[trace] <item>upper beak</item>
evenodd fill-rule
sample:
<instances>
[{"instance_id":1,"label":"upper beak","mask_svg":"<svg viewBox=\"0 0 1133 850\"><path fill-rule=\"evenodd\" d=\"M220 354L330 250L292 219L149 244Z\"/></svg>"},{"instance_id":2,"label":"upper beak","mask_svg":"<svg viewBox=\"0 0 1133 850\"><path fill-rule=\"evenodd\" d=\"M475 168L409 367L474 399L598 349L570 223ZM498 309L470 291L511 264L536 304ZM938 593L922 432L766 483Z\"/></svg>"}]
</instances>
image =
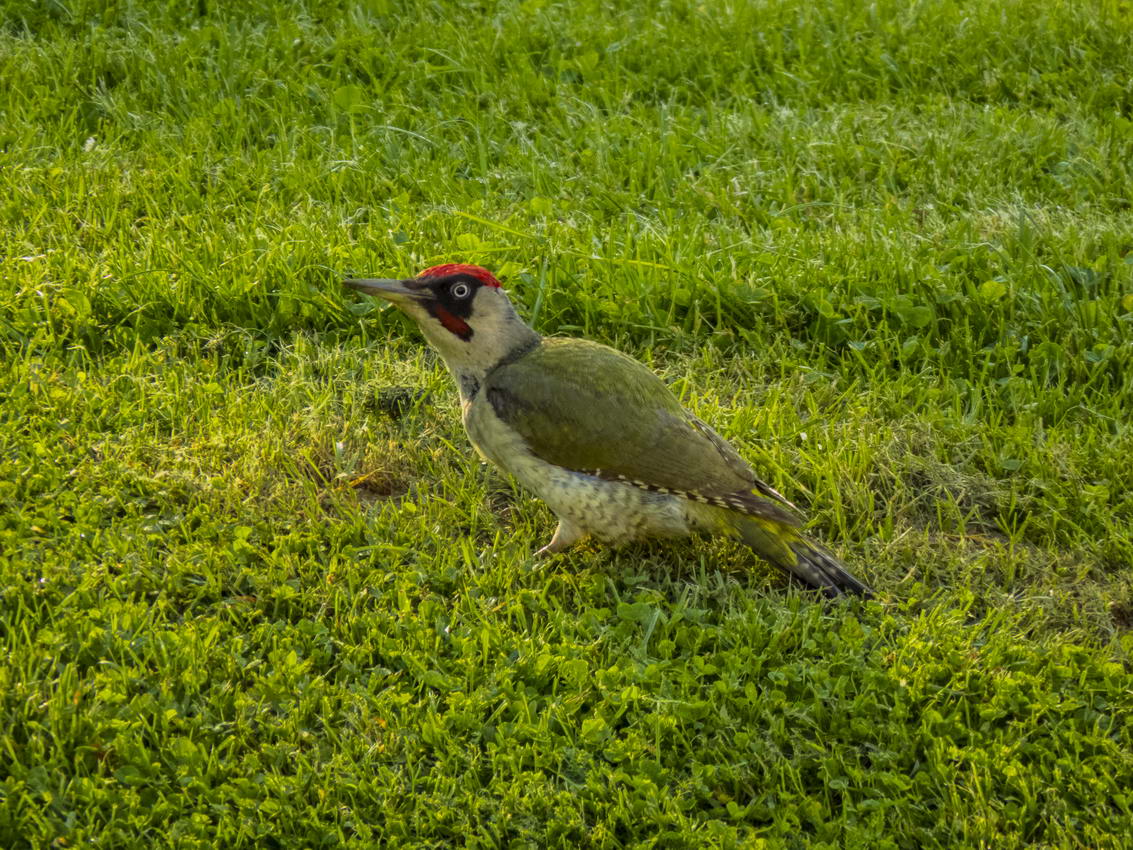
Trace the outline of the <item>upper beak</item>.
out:
<instances>
[{"instance_id":1,"label":"upper beak","mask_svg":"<svg viewBox=\"0 0 1133 850\"><path fill-rule=\"evenodd\" d=\"M406 285L414 282L392 279L347 279L342 282L348 287L370 295L379 297L394 303L401 303L413 297L420 297L420 293Z\"/></svg>"}]
</instances>

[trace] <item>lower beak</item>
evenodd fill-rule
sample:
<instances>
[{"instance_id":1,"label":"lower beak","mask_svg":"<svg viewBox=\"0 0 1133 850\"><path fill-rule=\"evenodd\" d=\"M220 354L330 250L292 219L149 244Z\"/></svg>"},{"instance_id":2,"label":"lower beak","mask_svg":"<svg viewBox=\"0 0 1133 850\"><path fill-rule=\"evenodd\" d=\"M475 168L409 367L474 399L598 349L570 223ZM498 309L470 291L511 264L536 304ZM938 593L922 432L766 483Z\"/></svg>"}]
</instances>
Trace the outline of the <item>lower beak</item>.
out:
<instances>
[{"instance_id":1,"label":"lower beak","mask_svg":"<svg viewBox=\"0 0 1133 850\"><path fill-rule=\"evenodd\" d=\"M343 285L369 295L376 296L394 303L401 303L415 296L415 292L406 286L407 281L392 279L345 279Z\"/></svg>"}]
</instances>

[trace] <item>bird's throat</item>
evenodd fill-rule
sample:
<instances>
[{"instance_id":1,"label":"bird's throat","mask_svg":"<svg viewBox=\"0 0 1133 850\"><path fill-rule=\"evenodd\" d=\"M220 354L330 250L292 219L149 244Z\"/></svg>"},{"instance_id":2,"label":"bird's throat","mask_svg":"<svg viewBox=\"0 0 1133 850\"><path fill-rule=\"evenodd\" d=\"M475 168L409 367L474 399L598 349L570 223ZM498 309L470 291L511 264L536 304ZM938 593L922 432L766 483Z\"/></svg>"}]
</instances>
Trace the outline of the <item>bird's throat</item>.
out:
<instances>
[{"instance_id":1,"label":"bird's throat","mask_svg":"<svg viewBox=\"0 0 1133 850\"><path fill-rule=\"evenodd\" d=\"M484 382L498 369L515 362L529 353L539 345L541 339L536 333L533 336L523 341L484 371L453 370L454 377L457 381L462 401L469 401L476 396Z\"/></svg>"}]
</instances>

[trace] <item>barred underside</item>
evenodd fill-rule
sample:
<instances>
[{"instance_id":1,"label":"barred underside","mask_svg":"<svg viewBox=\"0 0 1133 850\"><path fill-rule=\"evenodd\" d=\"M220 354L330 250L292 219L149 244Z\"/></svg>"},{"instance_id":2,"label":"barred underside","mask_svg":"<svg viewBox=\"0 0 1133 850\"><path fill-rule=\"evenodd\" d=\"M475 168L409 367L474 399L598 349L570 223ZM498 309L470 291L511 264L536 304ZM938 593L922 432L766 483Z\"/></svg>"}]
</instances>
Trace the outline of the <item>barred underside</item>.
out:
<instances>
[{"instance_id":1,"label":"barred underside","mask_svg":"<svg viewBox=\"0 0 1133 850\"><path fill-rule=\"evenodd\" d=\"M800 518L784 508L758 496L753 492L742 491L721 495L709 495L697 491L663 487L606 470L594 469L577 471L608 481L618 481L646 491L666 495L672 495L708 505L736 511L742 514L771 520L795 527L801 526Z\"/></svg>"},{"instance_id":2,"label":"barred underside","mask_svg":"<svg viewBox=\"0 0 1133 850\"><path fill-rule=\"evenodd\" d=\"M845 569L830 553L808 540L798 530L800 519L776 504L744 491L719 496L655 485L620 474L598 469L581 472L608 481L617 481L648 492L674 496L735 512L726 522L731 534L737 534L742 541L758 555L808 585L820 589L828 598L847 593L871 595L870 589Z\"/></svg>"}]
</instances>

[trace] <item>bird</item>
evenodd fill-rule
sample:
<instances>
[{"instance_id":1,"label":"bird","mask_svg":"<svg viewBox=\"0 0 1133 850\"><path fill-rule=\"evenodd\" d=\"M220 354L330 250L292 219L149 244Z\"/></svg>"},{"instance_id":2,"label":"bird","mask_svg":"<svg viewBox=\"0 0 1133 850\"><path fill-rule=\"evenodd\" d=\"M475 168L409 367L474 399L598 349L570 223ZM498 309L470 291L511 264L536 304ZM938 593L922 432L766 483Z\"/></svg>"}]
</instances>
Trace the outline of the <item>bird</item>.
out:
<instances>
[{"instance_id":1,"label":"bird","mask_svg":"<svg viewBox=\"0 0 1133 850\"><path fill-rule=\"evenodd\" d=\"M599 343L577 338L543 337L521 319L496 276L483 267L459 262L433 266L408 279L346 279L344 286L391 303L414 321L429 344L438 352L458 386L464 428L476 452L536 494L559 519L550 542L535 554L545 556L563 551L587 537L615 545L647 538L677 538L702 532L738 539L766 561L830 598L846 595L872 596L870 588L803 532L798 508L763 481L724 438L685 408L659 376L631 356Z\"/></svg>"}]
</instances>

